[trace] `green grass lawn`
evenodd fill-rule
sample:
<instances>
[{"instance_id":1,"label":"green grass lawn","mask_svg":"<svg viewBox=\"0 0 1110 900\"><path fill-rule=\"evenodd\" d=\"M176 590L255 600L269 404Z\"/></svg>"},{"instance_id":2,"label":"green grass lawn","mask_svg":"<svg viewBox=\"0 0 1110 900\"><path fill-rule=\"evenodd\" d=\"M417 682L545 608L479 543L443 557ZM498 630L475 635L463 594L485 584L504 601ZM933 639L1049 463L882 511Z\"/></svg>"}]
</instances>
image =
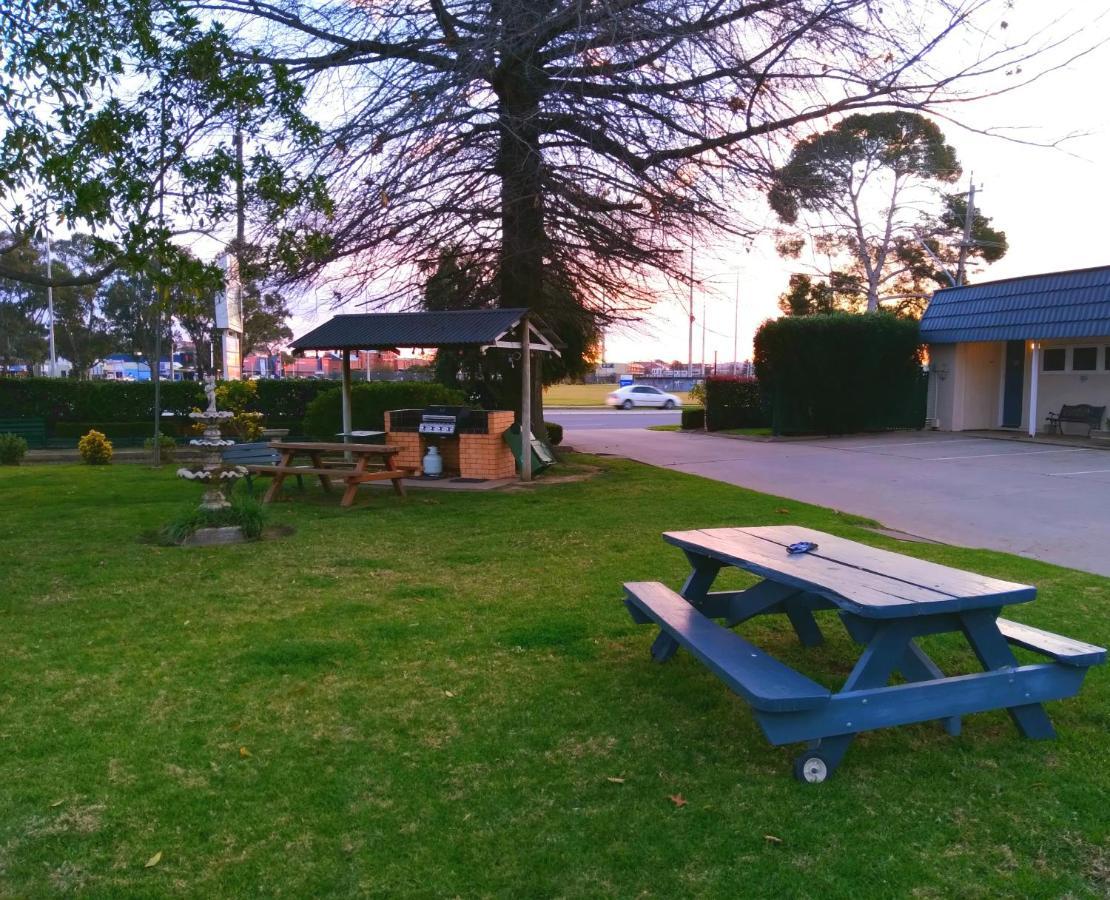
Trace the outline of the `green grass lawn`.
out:
<instances>
[{"instance_id":1,"label":"green grass lawn","mask_svg":"<svg viewBox=\"0 0 1110 900\"><path fill-rule=\"evenodd\" d=\"M0 472L0 896L163 896L670 897L1105 897L1110 890L1110 666L1093 669L1080 697L1048 706L1061 737L1052 743L1020 740L1004 712L968 717L960 739L931 724L870 733L857 740L836 777L822 785L799 785L789 773L796 748L768 746L740 700L685 652L662 668L649 662L650 628L633 625L621 604L621 581L658 579L677 586L687 572L682 555L658 538L668 528L791 522L1040 587L1040 597L1012 617L1104 645L1110 640L1110 580L996 553L891 541L866 529L863 520L677 473L606 458L592 480L497 493L376 493L349 511L314 490L273 508L272 523L295 528L291 536L250 545L186 550L139 541L198 497L199 489L141 466L25 466ZM782 659L834 687L859 654L826 613L828 642L815 650L801 649L784 623L767 620L743 629ZM937 662L953 673L977 668L961 642L948 636L927 643Z\"/></svg>"},{"instance_id":2,"label":"green grass lawn","mask_svg":"<svg viewBox=\"0 0 1110 900\"><path fill-rule=\"evenodd\" d=\"M578 407L605 406L605 397L619 386L614 384L557 384L544 389L544 401L545 405L556 407ZM688 392L669 392L680 398L681 402L686 403L688 396Z\"/></svg>"}]
</instances>

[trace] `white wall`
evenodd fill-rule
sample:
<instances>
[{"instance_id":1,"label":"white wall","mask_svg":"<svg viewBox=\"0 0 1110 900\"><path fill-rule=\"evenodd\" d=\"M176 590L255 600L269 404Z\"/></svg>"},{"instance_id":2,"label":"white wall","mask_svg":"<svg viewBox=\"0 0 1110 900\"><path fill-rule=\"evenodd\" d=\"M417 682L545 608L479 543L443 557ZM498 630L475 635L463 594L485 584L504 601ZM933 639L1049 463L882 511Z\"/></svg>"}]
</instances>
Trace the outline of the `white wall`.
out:
<instances>
[{"instance_id":1,"label":"white wall","mask_svg":"<svg viewBox=\"0 0 1110 900\"><path fill-rule=\"evenodd\" d=\"M969 343L934 345L929 348L930 368L933 373L934 407L939 429L953 431L997 428L1000 422L1001 383L1005 344L998 342Z\"/></svg>"},{"instance_id":2,"label":"white wall","mask_svg":"<svg viewBox=\"0 0 1110 900\"><path fill-rule=\"evenodd\" d=\"M1046 341L1041 344L1036 426L1038 431L1044 431L1046 418L1049 412L1058 413L1062 405L1085 403L1096 406L1105 406L1110 413L1110 369L1106 368L1106 354L1110 341L1110 337L1081 341ZM1091 372L1043 372L1044 349L1061 347L1070 350L1076 347L1093 347L1098 347L1098 370ZM1064 425L1064 433L1085 433L1085 429L1075 425ZM1025 424L1028 428L1028 396L1024 405ZM1070 369L1072 353L1068 352L1067 360Z\"/></svg>"}]
</instances>

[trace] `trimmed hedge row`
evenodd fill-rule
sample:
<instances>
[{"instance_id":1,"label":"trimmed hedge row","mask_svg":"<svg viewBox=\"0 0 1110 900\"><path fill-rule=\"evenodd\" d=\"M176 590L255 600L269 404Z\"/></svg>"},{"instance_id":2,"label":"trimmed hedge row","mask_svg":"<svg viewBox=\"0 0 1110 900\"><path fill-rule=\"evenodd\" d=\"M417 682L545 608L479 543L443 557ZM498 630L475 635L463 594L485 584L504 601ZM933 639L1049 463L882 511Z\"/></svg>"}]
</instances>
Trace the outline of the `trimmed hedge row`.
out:
<instances>
[{"instance_id":1,"label":"trimmed hedge row","mask_svg":"<svg viewBox=\"0 0 1110 900\"><path fill-rule=\"evenodd\" d=\"M750 377L732 376L716 376L705 379L705 428L710 431L738 428L765 427L771 425L771 416L763 401L758 380Z\"/></svg>"},{"instance_id":2,"label":"trimmed hedge row","mask_svg":"<svg viewBox=\"0 0 1110 900\"><path fill-rule=\"evenodd\" d=\"M923 427L925 416L926 381L923 371L918 322L883 313L861 314L838 313L800 317L786 317L763 323L755 337L755 366L758 379L771 403L775 434L835 434Z\"/></svg>"},{"instance_id":3,"label":"trimmed hedge row","mask_svg":"<svg viewBox=\"0 0 1110 900\"><path fill-rule=\"evenodd\" d=\"M684 430L699 430L705 428L705 410L702 408L683 408L681 411L680 427Z\"/></svg>"},{"instance_id":4,"label":"trimmed hedge row","mask_svg":"<svg viewBox=\"0 0 1110 900\"><path fill-rule=\"evenodd\" d=\"M41 418L49 424L60 422L139 422L153 418L154 385L148 382L87 381L47 378L0 378L0 418ZM203 387L197 382L167 382L161 382L161 401L164 409L184 413L195 407L204 405Z\"/></svg>"},{"instance_id":5,"label":"trimmed hedge row","mask_svg":"<svg viewBox=\"0 0 1110 900\"><path fill-rule=\"evenodd\" d=\"M394 409L417 408L435 404L460 405L466 400L463 392L432 382L367 382L354 385L351 392L352 423L355 429L384 429L384 413ZM318 396L309 403L304 420L304 433L316 438L333 440L335 434L342 430L341 388L333 387Z\"/></svg>"}]
</instances>

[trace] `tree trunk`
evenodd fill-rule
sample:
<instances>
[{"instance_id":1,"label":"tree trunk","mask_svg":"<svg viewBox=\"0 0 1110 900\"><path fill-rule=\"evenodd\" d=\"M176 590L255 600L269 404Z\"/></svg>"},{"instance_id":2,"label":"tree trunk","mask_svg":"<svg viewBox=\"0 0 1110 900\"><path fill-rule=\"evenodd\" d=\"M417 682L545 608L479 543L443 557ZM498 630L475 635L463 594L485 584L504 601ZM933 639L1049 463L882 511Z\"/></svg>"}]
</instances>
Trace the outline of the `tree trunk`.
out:
<instances>
[{"instance_id":1,"label":"tree trunk","mask_svg":"<svg viewBox=\"0 0 1110 900\"><path fill-rule=\"evenodd\" d=\"M545 280L544 254L548 245L543 214L542 167L539 130L535 123L541 94L542 73L520 56L507 58L501 65L494 83L499 100L499 143L496 170L501 180L501 252L499 264L500 307L542 311ZM543 423L541 354L533 354L532 432L546 440ZM520 367L514 367L516 386L515 397L520 398ZM519 424L521 403L517 398L514 407Z\"/></svg>"}]
</instances>

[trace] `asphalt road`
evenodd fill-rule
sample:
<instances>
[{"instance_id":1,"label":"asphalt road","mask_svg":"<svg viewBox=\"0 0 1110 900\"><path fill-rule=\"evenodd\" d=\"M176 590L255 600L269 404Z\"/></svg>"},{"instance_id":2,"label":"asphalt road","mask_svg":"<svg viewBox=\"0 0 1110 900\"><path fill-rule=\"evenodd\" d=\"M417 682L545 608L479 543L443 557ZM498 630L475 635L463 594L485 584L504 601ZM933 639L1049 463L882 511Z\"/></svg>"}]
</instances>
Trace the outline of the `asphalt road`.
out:
<instances>
[{"instance_id":1,"label":"asphalt road","mask_svg":"<svg viewBox=\"0 0 1110 900\"><path fill-rule=\"evenodd\" d=\"M649 426L665 424L680 424L680 410L634 410L549 408L545 410L545 419L563 425L568 443L572 435L582 430L611 429L645 429Z\"/></svg>"},{"instance_id":2,"label":"asphalt road","mask_svg":"<svg viewBox=\"0 0 1110 900\"><path fill-rule=\"evenodd\" d=\"M949 544L995 549L1110 576L1110 451L923 432L784 442L745 441L710 435L647 431L621 427L568 429L567 443L584 452L604 452L781 496L874 518L891 528Z\"/></svg>"}]
</instances>

